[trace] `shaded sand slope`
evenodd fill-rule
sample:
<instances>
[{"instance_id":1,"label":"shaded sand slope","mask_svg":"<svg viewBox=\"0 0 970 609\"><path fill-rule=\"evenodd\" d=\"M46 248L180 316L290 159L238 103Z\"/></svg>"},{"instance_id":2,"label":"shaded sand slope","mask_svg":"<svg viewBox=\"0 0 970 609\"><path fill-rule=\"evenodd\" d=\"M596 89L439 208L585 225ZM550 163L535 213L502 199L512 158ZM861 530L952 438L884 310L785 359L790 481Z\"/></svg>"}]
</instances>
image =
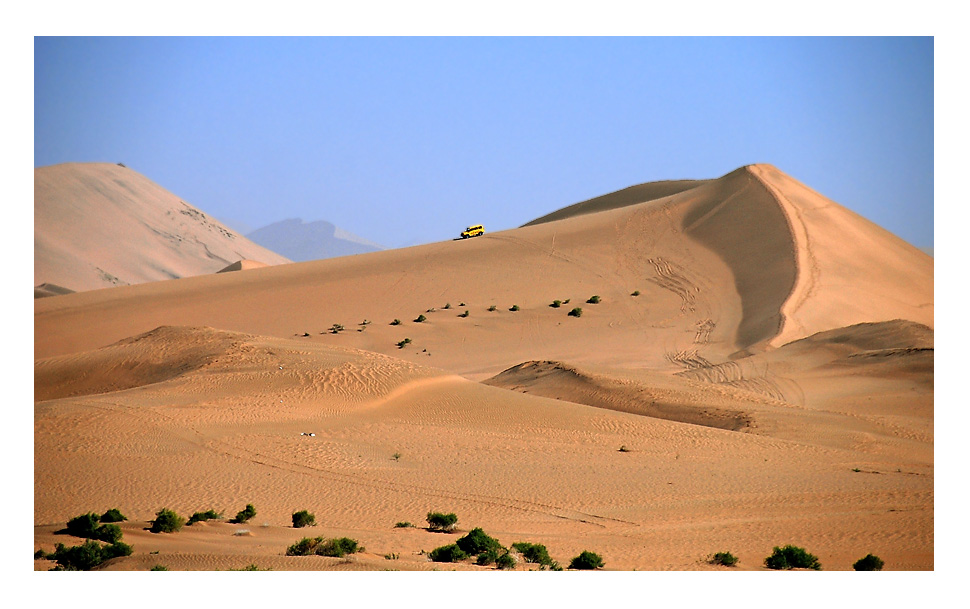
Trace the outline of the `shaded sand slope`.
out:
<instances>
[{"instance_id":1,"label":"shaded sand slope","mask_svg":"<svg viewBox=\"0 0 970 609\"><path fill-rule=\"evenodd\" d=\"M162 325L207 326L280 337L308 334L307 342L341 345L392 354L478 379L487 378L515 364L531 360L675 370L719 363L772 345L819 331L860 322L909 319L932 327L932 258L765 166L751 166L672 195L642 203L486 235L473 240L444 242L404 249L130 287L106 292L67 295L35 302L35 355L42 357L95 348ZM834 238L813 235L817 227L867 237L846 240L839 251L828 249ZM860 260L876 267L881 259L889 260L889 268L870 273ZM565 315L575 305L584 308L581 319ZM336 335L326 332L335 323L350 330ZM557 310L548 305L555 299L571 301ZM845 292L868 308L846 304ZM405 350L394 345L406 337L413 341ZM593 294L602 297L598 305L584 303ZM420 313L429 319L423 324L412 323ZM365 319L374 322L356 333ZM799 224L796 214L811 218Z\"/></svg>"},{"instance_id":2,"label":"shaded sand slope","mask_svg":"<svg viewBox=\"0 0 970 609\"><path fill-rule=\"evenodd\" d=\"M828 570L846 569L867 551L879 554L895 569L932 569L932 453L887 454L878 450L879 442L843 448L704 427L507 391L374 353L198 328L162 328L131 340L135 346L37 362L39 379L55 368L73 367L78 377L108 373L157 352L165 352L168 374L146 373L126 391L92 394L97 385L84 381L73 391L65 381L60 392L78 396L35 403L35 546L47 550L73 540L53 533L76 514L119 507L132 521L121 525L136 554L112 563L107 569L148 569L156 563L183 569L241 568L252 563L272 569L428 569L435 566L421 552L455 541L455 536L393 526L400 521L421 525L428 510L456 512L462 532L479 525L506 545L519 541L543 543L561 564L585 549L595 549L612 569L709 569L702 558L727 548L741 558L741 568L756 569L775 544L791 542L809 548ZM218 522L188 527L173 535L152 535L141 530L163 505L185 515L212 508L230 517L247 503L255 504L258 516L245 526ZM348 561L283 556L286 546L307 535L352 536L368 549ZM291 529L290 515L301 508L316 513L317 527ZM485 569L465 562L459 569Z\"/></svg>"},{"instance_id":3,"label":"shaded sand slope","mask_svg":"<svg viewBox=\"0 0 970 609\"><path fill-rule=\"evenodd\" d=\"M252 259L268 264L286 264L287 259L253 243L133 170L110 163L69 163L34 169L34 284L52 283L79 291L213 273L239 259Z\"/></svg>"}]
</instances>

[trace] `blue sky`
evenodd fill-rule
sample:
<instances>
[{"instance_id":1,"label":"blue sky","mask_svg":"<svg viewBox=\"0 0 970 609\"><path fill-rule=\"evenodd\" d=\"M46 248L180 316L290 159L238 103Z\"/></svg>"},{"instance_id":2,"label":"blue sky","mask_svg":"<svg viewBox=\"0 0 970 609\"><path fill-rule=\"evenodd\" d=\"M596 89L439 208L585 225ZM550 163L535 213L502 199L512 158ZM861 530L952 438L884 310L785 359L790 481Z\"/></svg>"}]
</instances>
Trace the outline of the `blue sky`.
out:
<instances>
[{"instance_id":1,"label":"blue sky","mask_svg":"<svg viewBox=\"0 0 970 609\"><path fill-rule=\"evenodd\" d=\"M390 247L453 238L466 224L482 223L490 230L511 228L566 205L653 179L715 178L745 164L767 162L919 247L933 247L934 171L934 47L933 38L557 38L350 38L34 38L34 167L66 162L122 162L209 214L253 229L283 219L326 220L368 239Z\"/></svg>"}]
</instances>

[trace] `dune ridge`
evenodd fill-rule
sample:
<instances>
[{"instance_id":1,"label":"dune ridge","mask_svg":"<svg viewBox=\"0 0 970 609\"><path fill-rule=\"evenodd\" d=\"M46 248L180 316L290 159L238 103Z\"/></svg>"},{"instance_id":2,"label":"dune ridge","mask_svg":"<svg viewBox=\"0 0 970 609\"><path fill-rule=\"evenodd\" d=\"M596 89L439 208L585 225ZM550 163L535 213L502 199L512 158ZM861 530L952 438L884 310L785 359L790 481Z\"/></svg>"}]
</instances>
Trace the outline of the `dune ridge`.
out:
<instances>
[{"instance_id":1,"label":"dune ridge","mask_svg":"<svg viewBox=\"0 0 970 609\"><path fill-rule=\"evenodd\" d=\"M456 512L461 532L480 527L506 545L522 540L543 543L561 565L586 548L603 555L608 569L715 570L705 557L727 549L740 558L739 569L758 571L773 546L795 542L820 557L824 570L846 570L865 553L877 553L891 569L934 569L933 259L769 166L756 164L711 180L619 194L597 211L580 207L554 219L469 240L88 291L35 300L34 506L35 546L50 552L66 519L93 509L122 508L136 552L103 568L139 571L157 562L181 569L226 569L241 560L280 570L431 570L426 552L455 538L421 528L428 511ZM250 502L259 514L249 526L216 521L165 537L141 530L163 504L185 515L208 508L232 515ZM321 535L357 538L368 550L345 560L284 556L285 548L302 537ZM294 530L289 517L299 508L317 513L318 527ZM459 570L488 570L469 561L454 565Z\"/></svg>"}]
</instances>

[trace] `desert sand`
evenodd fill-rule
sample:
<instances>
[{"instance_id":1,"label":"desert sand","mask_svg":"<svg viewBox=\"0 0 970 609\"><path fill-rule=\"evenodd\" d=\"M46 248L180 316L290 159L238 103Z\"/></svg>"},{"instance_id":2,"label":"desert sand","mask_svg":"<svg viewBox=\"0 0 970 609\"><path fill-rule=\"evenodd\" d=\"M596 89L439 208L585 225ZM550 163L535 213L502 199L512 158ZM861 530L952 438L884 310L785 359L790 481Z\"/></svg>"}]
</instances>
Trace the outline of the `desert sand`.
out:
<instances>
[{"instance_id":1,"label":"desert sand","mask_svg":"<svg viewBox=\"0 0 970 609\"><path fill-rule=\"evenodd\" d=\"M119 508L130 520L121 526L134 553L103 565L105 570L226 570L253 565L270 570L489 570L470 562L442 564L429 561L426 553L479 526L506 546L521 541L544 544L562 566L585 549L602 555L605 570L727 570L705 562L710 553L729 551L740 559L734 570L759 571L774 546L796 544L816 555L825 571L845 571L869 552L883 558L887 570L934 570L934 259L769 165L752 165L715 179L647 184L571 206L519 228L475 238L319 261L285 264L191 277L35 299L34 550L81 542L58 532L73 515ZM161 507L186 515L213 508L228 518L253 503L258 515L246 525L214 520L162 535L144 530ZM285 556L289 544L315 536L355 538L366 550L344 558ZM457 533L425 530L428 511L455 512ZM304 509L316 514L316 527L293 529L290 514ZM149 259L164 253L148 242L139 253ZM47 570L54 563L37 559L34 569Z\"/></svg>"},{"instance_id":2,"label":"desert sand","mask_svg":"<svg viewBox=\"0 0 970 609\"><path fill-rule=\"evenodd\" d=\"M34 285L53 284L75 292L213 273L237 261L252 260L266 265L283 264L290 260L252 242L137 172L120 164L100 163L67 163L34 169ZM35 297L50 295L35 287Z\"/></svg>"}]
</instances>

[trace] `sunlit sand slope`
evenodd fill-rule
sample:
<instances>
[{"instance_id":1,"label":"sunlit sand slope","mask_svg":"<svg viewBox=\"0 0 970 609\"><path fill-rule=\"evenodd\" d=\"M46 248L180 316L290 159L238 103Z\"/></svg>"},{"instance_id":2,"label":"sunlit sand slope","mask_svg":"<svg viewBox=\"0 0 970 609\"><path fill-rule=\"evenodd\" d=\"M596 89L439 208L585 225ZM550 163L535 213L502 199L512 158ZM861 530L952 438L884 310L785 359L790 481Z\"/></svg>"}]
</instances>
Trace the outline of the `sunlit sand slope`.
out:
<instances>
[{"instance_id":1,"label":"sunlit sand slope","mask_svg":"<svg viewBox=\"0 0 970 609\"><path fill-rule=\"evenodd\" d=\"M238 260L251 259L267 264L284 264L287 259L255 244L133 170L110 163L68 163L34 169L34 284L51 283L80 291L213 273Z\"/></svg>"}]
</instances>

